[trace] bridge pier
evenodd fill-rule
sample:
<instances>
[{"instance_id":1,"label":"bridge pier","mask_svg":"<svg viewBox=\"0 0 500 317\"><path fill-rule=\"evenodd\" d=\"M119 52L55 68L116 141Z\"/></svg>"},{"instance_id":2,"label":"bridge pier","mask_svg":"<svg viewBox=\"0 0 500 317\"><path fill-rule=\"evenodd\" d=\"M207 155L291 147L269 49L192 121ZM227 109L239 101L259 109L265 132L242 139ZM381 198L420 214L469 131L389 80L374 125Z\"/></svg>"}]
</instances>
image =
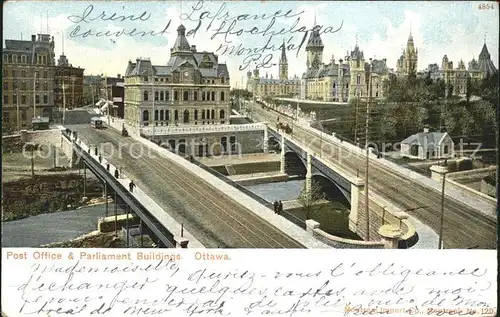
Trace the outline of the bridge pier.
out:
<instances>
[{"instance_id":1,"label":"bridge pier","mask_svg":"<svg viewBox=\"0 0 500 317\"><path fill-rule=\"evenodd\" d=\"M364 185L359 182L355 184L351 182L351 208L349 216L349 230L353 232L358 232L358 218L359 200L359 196L360 190L363 190L364 186Z\"/></svg>"},{"instance_id":2,"label":"bridge pier","mask_svg":"<svg viewBox=\"0 0 500 317\"><path fill-rule=\"evenodd\" d=\"M280 173L284 174L285 172L285 140L284 135L281 135L281 141L280 166Z\"/></svg>"},{"instance_id":3,"label":"bridge pier","mask_svg":"<svg viewBox=\"0 0 500 317\"><path fill-rule=\"evenodd\" d=\"M268 135L267 124L264 129L264 133L263 146L263 151L264 153L268 153Z\"/></svg>"},{"instance_id":4,"label":"bridge pier","mask_svg":"<svg viewBox=\"0 0 500 317\"><path fill-rule=\"evenodd\" d=\"M312 177L312 155L309 153L307 153L307 160L306 175L305 186L306 192L308 199L309 199L311 195Z\"/></svg>"}]
</instances>

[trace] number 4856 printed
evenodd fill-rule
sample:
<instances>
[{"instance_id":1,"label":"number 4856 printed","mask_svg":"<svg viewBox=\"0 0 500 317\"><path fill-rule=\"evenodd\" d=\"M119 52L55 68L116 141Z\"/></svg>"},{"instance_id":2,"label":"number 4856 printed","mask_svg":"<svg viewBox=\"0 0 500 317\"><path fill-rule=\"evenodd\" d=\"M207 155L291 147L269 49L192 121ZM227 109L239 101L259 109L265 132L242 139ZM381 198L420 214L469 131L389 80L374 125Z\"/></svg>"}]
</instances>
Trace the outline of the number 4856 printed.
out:
<instances>
[{"instance_id":1,"label":"number 4856 printed","mask_svg":"<svg viewBox=\"0 0 500 317\"><path fill-rule=\"evenodd\" d=\"M479 10L491 10L495 9L495 4L493 3L481 3L483 4L479 4L478 7Z\"/></svg>"}]
</instances>

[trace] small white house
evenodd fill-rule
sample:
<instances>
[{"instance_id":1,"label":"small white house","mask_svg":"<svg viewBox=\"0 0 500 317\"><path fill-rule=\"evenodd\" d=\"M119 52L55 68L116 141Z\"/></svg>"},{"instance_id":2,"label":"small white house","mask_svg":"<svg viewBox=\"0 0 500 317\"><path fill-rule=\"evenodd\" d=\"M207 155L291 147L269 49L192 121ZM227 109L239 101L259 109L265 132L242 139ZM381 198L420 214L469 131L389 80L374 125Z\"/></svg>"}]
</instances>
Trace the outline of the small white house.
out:
<instances>
[{"instance_id":1,"label":"small white house","mask_svg":"<svg viewBox=\"0 0 500 317\"><path fill-rule=\"evenodd\" d=\"M412 135L401 142L401 155L412 158L425 159L441 159L454 157L455 152L454 149L454 142L448 134L447 132L430 132L427 128L423 131Z\"/></svg>"}]
</instances>

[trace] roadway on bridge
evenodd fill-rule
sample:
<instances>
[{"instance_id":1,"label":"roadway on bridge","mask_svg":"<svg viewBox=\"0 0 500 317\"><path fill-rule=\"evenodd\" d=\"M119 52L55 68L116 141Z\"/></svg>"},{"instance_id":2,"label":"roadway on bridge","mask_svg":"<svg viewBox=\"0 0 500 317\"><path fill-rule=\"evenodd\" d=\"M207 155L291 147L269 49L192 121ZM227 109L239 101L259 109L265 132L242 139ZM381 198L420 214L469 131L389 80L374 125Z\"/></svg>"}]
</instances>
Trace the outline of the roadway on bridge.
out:
<instances>
[{"instance_id":1,"label":"roadway on bridge","mask_svg":"<svg viewBox=\"0 0 500 317\"><path fill-rule=\"evenodd\" d=\"M432 189L412 180L407 177L376 162L378 159L370 159L369 189L392 202L404 210L419 207L426 207L412 211L408 212L439 234L441 210L441 194ZM443 243L445 248L469 248L496 249L497 227L496 219L461 203L450 197L445 197ZM317 153L321 153L320 146L323 150L323 159L327 159L349 171L354 176L359 170L359 177L364 178L366 162L366 157L357 153L351 153L349 157L345 157L340 161L332 153L339 153L339 145L320 138L304 128L294 124L293 139L298 140ZM268 121L272 127L276 127L277 113L264 110L257 104L253 107L255 117L263 121ZM292 125L291 119L283 115L279 115L280 121ZM347 149L342 149L345 154Z\"/></svg>"},{"instance_id":2,"label":"roadway on bridge","mask_svg":"<svg viewBox=\"0 0 500 317\"><path fill-rule=\"evenodd\" d=\"M160 206L180 223L205 246L211 248L305 248L301 244L270 224L199 177L153 150L148 151L143 144L129 137L124 137L114 129L97 130L89 127L81 126L67 126L71 129L78 132L78 137L82 139L84 143L95 145L100 144L111 163L116 166L123 166L124 173L130 178ZM180 236L180 231L173 233ZM141 149L145 151L141 156Z\"/></svg>"}]
</instances>

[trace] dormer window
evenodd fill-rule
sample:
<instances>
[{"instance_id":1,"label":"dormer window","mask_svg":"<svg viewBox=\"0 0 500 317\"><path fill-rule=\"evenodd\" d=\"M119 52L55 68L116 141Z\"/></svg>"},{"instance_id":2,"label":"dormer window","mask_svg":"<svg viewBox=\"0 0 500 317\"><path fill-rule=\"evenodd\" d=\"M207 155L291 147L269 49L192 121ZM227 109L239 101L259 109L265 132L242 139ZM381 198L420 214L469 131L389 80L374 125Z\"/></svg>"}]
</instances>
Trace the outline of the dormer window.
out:
<instances>
[{"instance_id":1,"label":"dormer window","mask_svg":"<svg viewBox=\"0 0 500 317\"><path fill-rule=\"evenodd\" d=\"M148 82L148 77L146 76L145 75L143 80L146 82Z\"/></svg>"}]
</instances>

